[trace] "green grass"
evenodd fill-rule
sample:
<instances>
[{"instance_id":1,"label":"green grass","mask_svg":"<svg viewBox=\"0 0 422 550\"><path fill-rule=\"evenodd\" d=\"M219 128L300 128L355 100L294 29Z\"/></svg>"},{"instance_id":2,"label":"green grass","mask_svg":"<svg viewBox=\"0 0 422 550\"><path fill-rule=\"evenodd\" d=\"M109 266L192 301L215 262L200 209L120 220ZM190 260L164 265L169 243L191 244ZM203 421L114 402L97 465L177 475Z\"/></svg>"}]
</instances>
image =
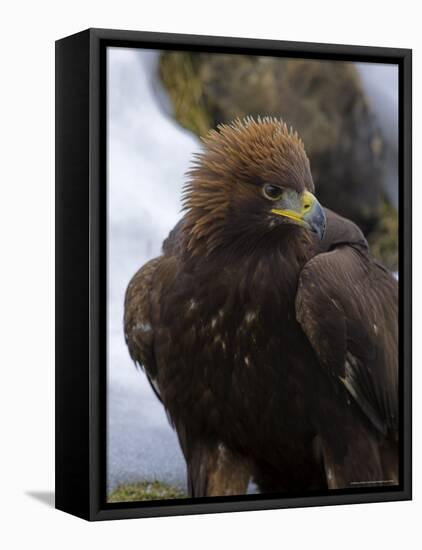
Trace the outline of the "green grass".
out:
<instances>
[{"instance_id":1,"label":"green grass","mask_svg":"<svg viewBox=\"0 0 422 550\"><path fill-rule=\"evenodd\" d=\"M141 482L130 484L123 484L118 486L108 497L108 502L128 502L135 501L158 500L162 500L184 498L187 496L180 488L157 481L151 482Z\"/></svg>"}]
</instances>

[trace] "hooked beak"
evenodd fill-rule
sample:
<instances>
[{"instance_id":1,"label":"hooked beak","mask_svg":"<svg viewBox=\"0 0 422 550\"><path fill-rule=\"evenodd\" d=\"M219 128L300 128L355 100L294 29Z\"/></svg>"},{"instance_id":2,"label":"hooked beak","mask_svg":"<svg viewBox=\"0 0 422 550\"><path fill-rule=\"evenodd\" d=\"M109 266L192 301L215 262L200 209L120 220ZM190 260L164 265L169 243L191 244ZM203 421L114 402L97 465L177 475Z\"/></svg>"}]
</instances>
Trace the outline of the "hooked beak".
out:
<instances>
[{"instance_id":1,"label":"hooked beak","mask_svg":"<svg viewBox=\"0 0 422 550\"><path fill-rule=\"evenodd\" d=\"M297 224L315 233L321 241L325 233L326 223L326 217L322 207L314 195L308 191L304 191L302 194L290 199L288 199L286 204L287 208L276 209L272 209L272 213L285 217Z\"/></svg>"}]
</instances>

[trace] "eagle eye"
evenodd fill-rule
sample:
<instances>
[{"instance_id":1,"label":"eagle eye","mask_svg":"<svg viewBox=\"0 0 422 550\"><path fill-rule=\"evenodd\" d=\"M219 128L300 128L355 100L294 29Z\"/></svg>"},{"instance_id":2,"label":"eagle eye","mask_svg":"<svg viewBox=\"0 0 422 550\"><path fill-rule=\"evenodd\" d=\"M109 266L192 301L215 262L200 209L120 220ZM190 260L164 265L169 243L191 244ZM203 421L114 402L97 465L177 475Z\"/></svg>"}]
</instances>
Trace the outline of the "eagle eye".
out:
<instances>
[{"instance_id":1,"label":"eagle eye","mask_svg":"<svg viewBox=\"0 0 422 550\"><path fill-rule=\"evenodd\" d=\"M263 187L263 193L266 198L273 201L280 199L283 193L283 189L278 186L271 184L265 184Z\"/></svg>"}]
</instances>

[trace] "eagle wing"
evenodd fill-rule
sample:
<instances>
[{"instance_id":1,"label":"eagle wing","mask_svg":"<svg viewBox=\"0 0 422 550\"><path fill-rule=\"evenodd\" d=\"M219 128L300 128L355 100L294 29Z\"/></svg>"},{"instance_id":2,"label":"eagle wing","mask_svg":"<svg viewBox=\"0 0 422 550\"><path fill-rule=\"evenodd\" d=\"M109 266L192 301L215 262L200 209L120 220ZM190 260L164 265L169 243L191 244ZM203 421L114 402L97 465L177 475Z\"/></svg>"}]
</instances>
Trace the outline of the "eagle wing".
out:
<instances>
[{"instance_id":1,"label":"eagle wing","mask_svg":"<svg viewBox=\"0 0 422 550\"><path fill-rule=\"evenodd\" d=\"M152 319L151 304L151 296L153 288L154 275L158 266L162 260L162 256L149 261L134 275L127 288L125 297L124 316L124 330L126 343L128 347L130 355L134 362L144 370L151 385L156 394L160 399L160 393L157 382L157 371L154 353L154 328Z\"/></svg>"},{"instance_id":2,"label":"eagle wing","mask_svg":"<svg viewBox=\"0 0 422 550\"><path fill-rule=\"evenodd\" d=\"M151 385L157 397L161 400L161 395L158 380L158 373L154 350L155 333L156 325L154 312L157 311L161 293L166 286L166 282L174 277L177 267L176 257L180 250L181 231L182 221L177 224L163 244L163 255L149 261L134 275L129 284L126 291L124 307L124 331L126 343L128 347L130 355L134 362L144 370Z\"/></svg>"},{"instance_id":3,"label":"eagle wing","mask_svg":"<svg viewBox=\"0 0 422 550\"><path fill-rule=\"evenodd\" d=\"M317 255L307 263L301 273L296 298L296 315L318 358L320 365L343 385L375 427L384 435L397 433L398 410L398 284L392 275L369 256L362 235L356 226L329 212L327 227L328 234L324 252Z\"/></svg>"}]
</instances>

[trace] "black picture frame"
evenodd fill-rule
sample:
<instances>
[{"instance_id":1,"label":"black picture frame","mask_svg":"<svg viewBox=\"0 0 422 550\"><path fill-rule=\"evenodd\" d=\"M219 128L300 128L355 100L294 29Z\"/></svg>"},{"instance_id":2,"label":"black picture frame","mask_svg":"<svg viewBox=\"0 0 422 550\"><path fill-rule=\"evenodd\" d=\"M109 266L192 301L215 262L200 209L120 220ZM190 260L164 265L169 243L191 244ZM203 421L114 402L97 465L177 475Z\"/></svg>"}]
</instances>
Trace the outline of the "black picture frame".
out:
<instances>
[{"instance_id":1,"label":"black picture frame","mask_svg":"<svg viewBox=\"0 0 422 550\"><path fill-rule=\"evenodd\" d=\"M307 43L98 29L89 29L56 42L56 508L88 520L99 520L327 505L405 500L412 499L411 432L411 259L412 51L407 49ZM256 495L111 504L106 502L105 493L106 455L105 451L106 371L106 247L107 237L106 214L106 62L105 53L108 46L237 53L398 64L399 70L399 209L400 231L400 339L401 467L400 484L397 488L357 489L288 497Z\"/></svg>"}]
</instances>

